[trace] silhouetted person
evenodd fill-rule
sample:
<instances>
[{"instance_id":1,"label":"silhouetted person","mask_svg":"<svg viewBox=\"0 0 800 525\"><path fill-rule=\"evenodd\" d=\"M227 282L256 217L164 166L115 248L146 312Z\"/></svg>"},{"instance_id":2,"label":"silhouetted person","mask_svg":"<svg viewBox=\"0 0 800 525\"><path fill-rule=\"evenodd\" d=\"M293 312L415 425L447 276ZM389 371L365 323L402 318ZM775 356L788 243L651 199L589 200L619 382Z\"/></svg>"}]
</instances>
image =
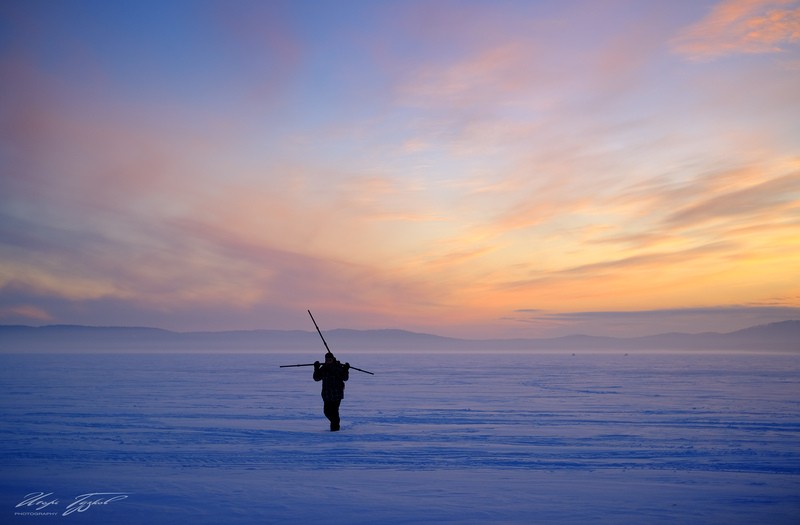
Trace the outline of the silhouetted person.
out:
<instances>
[{"instance_id":1,"label":"silhouetted person","mask_svg":"<svg viewBox=\"0 0 800 525\"><path fill-rule=\"evenodd\" d=\"M330 422L330 431L338 431L340 427L339 407L344 395L345 383L349 378L349 363L342 364L336 359L332 353L328 352L325 356L325 363L321 365L318 361L314 363L314 368L313 379L316 381L322 381L322 390L321 395L324 402L324 414Z\"/></svg>"}]
</instances>

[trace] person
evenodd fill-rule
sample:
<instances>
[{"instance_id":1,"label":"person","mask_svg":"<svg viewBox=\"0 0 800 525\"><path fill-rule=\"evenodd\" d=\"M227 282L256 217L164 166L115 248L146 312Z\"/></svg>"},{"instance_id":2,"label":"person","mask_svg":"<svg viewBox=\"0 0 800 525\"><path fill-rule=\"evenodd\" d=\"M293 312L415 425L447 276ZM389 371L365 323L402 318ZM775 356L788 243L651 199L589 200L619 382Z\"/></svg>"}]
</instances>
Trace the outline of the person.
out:
<instances>
[{"instance_id":1,"label":"person","mask_svg":"<svg viewBox=\"0 0 800 525\"><path fill-rule=\"evenodd\" d=\"M345 383L349 378L349 363L341 364L330 351L325 355L325 363L321 365L319 361L314 362L314 368L313 379L318 382L322 380L322 388L321 395L324 402L324 414L330 422L330 431L339 431L340 425L339 407L344 395Z\"/></svg>"}]
</instances>

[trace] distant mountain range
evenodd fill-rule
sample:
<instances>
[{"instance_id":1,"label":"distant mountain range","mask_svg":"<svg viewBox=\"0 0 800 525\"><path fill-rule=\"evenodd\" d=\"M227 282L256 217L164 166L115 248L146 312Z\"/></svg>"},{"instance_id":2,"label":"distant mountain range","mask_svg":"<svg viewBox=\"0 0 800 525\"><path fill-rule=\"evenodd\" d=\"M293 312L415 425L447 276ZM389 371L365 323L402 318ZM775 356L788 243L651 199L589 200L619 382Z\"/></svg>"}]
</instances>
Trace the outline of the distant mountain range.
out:
<instances>
[{"instance_id":1,"label":"distant mountain range","mask_svg":"<svg viewBox=\"0 0 800 525\"><path fill-rule=\"evenodd\" d=\"M506 351L566 351L575 352L598 351L761 351L800 352L800 319L756 326L728 333L709 332L696 334L674 333L628 338L575 335L553 338L523 339L459 339L399 330L360 330L338 329L323 332L332 351L455 352ZM269 330L204 332L176 332L153 328L135 327L97 327L70 325L53 325L38 327L15 325L0 325L0 353L32 352L63 353L86 352L286 352L306 351L320 353L324 348L316 332Z\"/></svg>"}]
</instances>

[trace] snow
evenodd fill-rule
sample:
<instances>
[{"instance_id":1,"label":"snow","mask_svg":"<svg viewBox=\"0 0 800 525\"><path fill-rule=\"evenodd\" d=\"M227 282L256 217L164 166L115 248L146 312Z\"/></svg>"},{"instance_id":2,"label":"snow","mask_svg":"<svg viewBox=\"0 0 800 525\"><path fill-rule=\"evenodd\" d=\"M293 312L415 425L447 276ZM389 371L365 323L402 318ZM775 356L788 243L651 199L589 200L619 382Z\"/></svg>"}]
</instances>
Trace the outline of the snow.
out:
<instances>
[{"instance_id":1,"label":"snow","mask_svg":"<svg viewBox=\"0 0 800 525\"><path fill-rule=\"evenodd\" d=\"M28 524L72 522L129 524L362 523L556 523L800 523L800 355L638 354L519 355L486 353L462 355L348 354L354 365L377 373L373 376L352 371L342 406L342 432L329 433L311 368L279 369L279 365L314 361L316 354L62 355L0 355L0 522ZM63 516L78 495L121 492L125 497ZM38 511L37 505L17 506L36 492L59 501Z\"/></svg>"}]
</instances>

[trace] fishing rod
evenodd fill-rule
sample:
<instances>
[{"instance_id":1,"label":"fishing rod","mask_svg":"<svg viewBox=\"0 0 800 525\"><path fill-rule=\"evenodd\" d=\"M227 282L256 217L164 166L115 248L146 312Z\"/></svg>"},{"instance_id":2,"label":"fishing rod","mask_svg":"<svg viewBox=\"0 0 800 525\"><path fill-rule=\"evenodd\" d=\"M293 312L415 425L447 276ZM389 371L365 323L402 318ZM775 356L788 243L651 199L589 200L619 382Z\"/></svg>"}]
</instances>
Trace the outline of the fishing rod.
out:
<instances>
[{"instance_id":1,"label":"fishing rod","mask_svg":"<svg viewBox=\"0 0 800 525\"><path fill-rule=\"evenodd\" d=\"M333 355L325 339L314 318L310 311L311 310L307 310L317 331L320 336L325 347L328 353ZM294 367L314 366L316 363L303 363L305 364L285 365L280 365L281 368ZM350 364L350 368L367 374L374 375L372 372L355 367Z\"/></svg>"}]
</instances>

